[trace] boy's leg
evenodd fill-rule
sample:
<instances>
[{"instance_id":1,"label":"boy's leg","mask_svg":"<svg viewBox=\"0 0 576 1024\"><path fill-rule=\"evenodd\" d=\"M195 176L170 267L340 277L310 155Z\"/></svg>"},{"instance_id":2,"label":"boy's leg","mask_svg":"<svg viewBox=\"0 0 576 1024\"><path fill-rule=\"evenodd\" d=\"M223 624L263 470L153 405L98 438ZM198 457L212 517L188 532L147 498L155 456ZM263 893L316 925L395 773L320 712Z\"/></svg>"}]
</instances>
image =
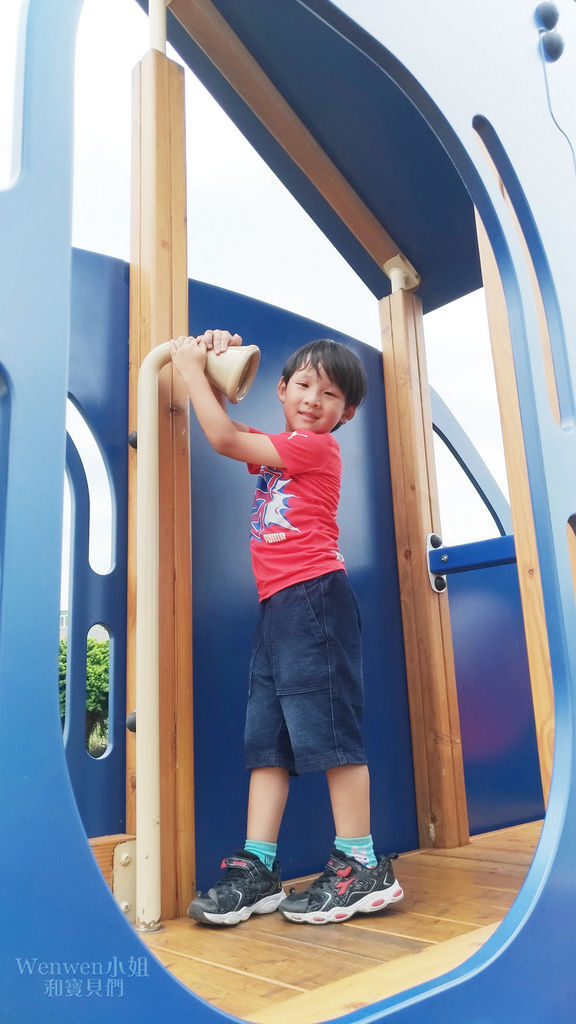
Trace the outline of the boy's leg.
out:
<instances>
[{"instance_id":1,"label":"boy's leg","mask_svg":"<svg viewBox=\"0 0 576 1024\"><path fill-rule=\"evenodd\" d=\"M352 857L368 867L376 867L377 863L370 828L370 781L368 766L351 764L337 767L327 771L327 777L336 832L334 848Z\"/></svg>"},{"instance_id":2,"label":"boy's leg","mask_svg":"<svg viewBox=\"0 0 576 1024\"><path fill-rule=\"evenodd\" d=\"M273 857L269 858L265 855L275 846L288 794L289 774L285 769L273 767L253 769L251 774L247 831L248 841L253 840L251 846L222 861L223 877L204 895L199 895L189 906L188 915L197 922L204 924L234 925L246 920L254 913L260 914L273 912L285 898L281 883L279 864ZM259 846L267 843L268 849L263 856Z\"/></svg>"},{"instance_id":3,"label":"boy's leg","mask_svg":"<svg viewBox=\"0 0 576 1024\"><path fill-rule=\"evenodd\" d=\"M271 766L253 769L251 773L247 820L247 839L258 842L276 843L289 791L289 773L285 768Z\"/></svg>"},{"instance_id":4,"label":"boy's leg","mask_svg":"<svg viewBox=\"0 0 576 1024\"><path fill-rule=\"evenodd\" d=\"M364 765L344 765L326 771L337 837L335 848L323 874L303 893L292 892L278 908L284 919L298 923L324 924L345 921L358 912L367 913L378 911L402 899L403 891L395 877L389 857L374 858L370 829L370 780L368 767Z\"/></svg>"},{"instance_id":5,"label":"boy's leg","mask_svg":"<svg viewBox=\"0 0 576 1024\"><path fill-rule=\"evenodd\" d=\"M370 779L368 765L359 765L344 765L330 769L326 772L335 827L337 835L344 838L370 835Z\"/></svg>"}]
</instances>

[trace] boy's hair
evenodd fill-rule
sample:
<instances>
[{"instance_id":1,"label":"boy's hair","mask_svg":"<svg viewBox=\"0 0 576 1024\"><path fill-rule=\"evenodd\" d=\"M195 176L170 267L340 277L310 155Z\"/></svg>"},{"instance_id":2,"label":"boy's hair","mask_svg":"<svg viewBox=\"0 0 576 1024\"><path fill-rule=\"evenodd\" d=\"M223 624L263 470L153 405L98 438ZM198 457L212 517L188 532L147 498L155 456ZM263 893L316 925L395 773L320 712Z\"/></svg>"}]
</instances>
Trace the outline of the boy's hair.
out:
<instances>
[{"instance_id":1,"label":"boy's hair","mask_svg":"<svg viewBox=\"0 0 576 1024\"><path fill-rule=\"evenodd\" d=\"M282 371L283 380L287 383L296 371L310 364L316 371L320 365L326 374L338 387L344 396L347 407L357 408L364 399L367 389L367 381L365 372L357 356L344 345L331 339L321 339L307 343L289 357Z\"/></svg>"}]
</instances>

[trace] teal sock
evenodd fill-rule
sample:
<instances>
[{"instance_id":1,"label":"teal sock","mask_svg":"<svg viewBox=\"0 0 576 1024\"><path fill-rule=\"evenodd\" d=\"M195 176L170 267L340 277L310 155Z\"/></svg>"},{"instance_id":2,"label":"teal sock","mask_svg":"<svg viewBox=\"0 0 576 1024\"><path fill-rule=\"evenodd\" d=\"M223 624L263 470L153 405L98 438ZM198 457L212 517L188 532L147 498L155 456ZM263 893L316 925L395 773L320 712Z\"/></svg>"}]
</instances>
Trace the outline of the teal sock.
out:
<instances>
[{"instance_id":1,"label":"teal sock","mask_svg":"<svg viewBox=\"0 0 576 1024\"><path fill-rule=\"evenodd\" d=\"M245 850L254 854L259 858L270 871L273 869L274 862L276 857L277 847L276 843L261 842L252 840L246 840L244 847Z\"/></svg>"},{"instance_id":2,"label":"teal sock","mask_svg":"<svg viewBox=\"0 0 576 1024\"><path fill-rule=\"evenodd\" d=\"M336 849L353 858L363 865L370 867L376 867L377 861L374 850L372 836L368 835L363 837L343 838L336 836L334 843Z\"/></svg>"}]
</instances>

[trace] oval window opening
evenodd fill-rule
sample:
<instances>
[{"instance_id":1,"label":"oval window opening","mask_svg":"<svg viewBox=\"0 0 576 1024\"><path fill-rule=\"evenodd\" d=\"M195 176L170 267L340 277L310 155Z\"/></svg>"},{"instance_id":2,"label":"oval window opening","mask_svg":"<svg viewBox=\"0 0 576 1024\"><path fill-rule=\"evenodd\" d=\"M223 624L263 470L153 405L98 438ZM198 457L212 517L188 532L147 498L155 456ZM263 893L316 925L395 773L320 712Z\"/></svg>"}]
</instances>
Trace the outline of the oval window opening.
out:
<instances>
[{"instance_id":1,"label":"oval window opening","mask_svg":"<svg viewBox=\"0 0 576 1024\"><path fill-rule=\"evenodd\" d=\"M86 750L92 758L102 757L108 749L109 689L110 637L107 629L102 624L94 624L87 634L86 668Z\"/></svg>"}]
</instances>

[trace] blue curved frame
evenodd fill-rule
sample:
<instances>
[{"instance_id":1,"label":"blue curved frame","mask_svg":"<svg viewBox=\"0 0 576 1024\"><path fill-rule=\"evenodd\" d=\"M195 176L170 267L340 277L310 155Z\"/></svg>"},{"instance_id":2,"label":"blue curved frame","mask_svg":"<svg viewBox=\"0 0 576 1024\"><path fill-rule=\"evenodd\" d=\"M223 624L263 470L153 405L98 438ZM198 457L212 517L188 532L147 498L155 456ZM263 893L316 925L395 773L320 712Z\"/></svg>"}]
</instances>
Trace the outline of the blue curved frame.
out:
<instances>
[{"instance_id":1,"label":"blue curved frame","mask_svg":"<svg viewBox=\"0 0 576 1024\"><path fill-rule=\"evenodd\" d=\"M2 421L9 410L10 435L0 448L5 481L0 493L4 538L0 600L0 796L5 830L0 850L2 948L0 954L0 1015L5 1022L119 1021L212 1021L225 1016L186 990L153 959L121 915L91 857L70 786L61 742L54 638L58 630L62 483L65 463L65 409L70 296L70 181L74 35L82 0L31 0L28 15L22 168L14 188L0 196L0 292L1 296L0 361L5 388ZM576 347L563 340L576 336L576 317L567 225L575 219L573 166L542 96L541 68L535 68L536 30L526 4L473 0L465 8L447 0L440 7L413 0L394 8L363 0L340 0L339 6L317 3L324 13L340 9L356 19L358 39L387 40L388 71L420 109L449 152L483 218L497 258L507 298L535 518L556 699L555 767L542 840L522 891L497 932L473 958L447 976L342 1018L348 1022L390 1019L412 1023L482 1021L498 1024L569 1020L573 1011L573 949L570 941L576 904L576 815L574 749L576 657L576 610L567 547L567 525L576 508L575 437L571 422L557 427L547 408L535 312L522 252L497 184L476 145L473 117L480 111L494 127L523 185L549 268L560 318L550 325L553 348L565 345L565 366L573 381ZM532 150L514 102L503 102L503 85L531 111L530 134L539 141ZM552 88L570 87L567 55L554 68ZM574 4L559 5L567 32L574 34ZM479 75L476 70L486 52L498 74ZM418 19L420 46L405 28L409 16ZM554 194L538 186L548 176Z\"/></svg>"}]
</instances>

